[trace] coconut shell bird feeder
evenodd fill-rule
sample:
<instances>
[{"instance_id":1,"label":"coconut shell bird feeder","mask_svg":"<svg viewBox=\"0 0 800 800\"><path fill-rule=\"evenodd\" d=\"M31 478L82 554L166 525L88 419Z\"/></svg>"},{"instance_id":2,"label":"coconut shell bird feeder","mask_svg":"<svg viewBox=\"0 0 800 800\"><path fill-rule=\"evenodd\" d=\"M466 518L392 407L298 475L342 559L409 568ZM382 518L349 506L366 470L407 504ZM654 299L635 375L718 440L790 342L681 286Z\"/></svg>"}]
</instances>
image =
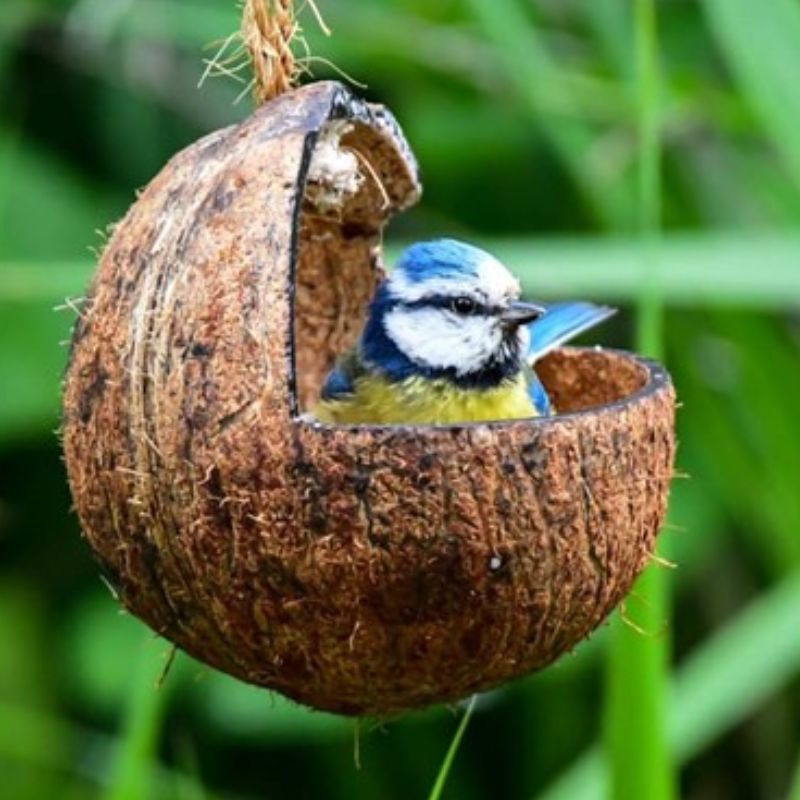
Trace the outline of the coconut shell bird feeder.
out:
<instances>
[{"instance_id":1,"label":"coconut shell bird feeder","mask_svg":"<svg viewBox=\"0 0 800 800\"><path fill-rule=\"evenodd\" d=\"M621 600L650 559L665 512L674 454L674 394L668 375L657 365L622 352L565 348L548 356L538 369L561 414L552 418L447 426L326 426L308 417L333 359L355 341L382 269L381 244L385 223L421 195L416 162L395 120L385 108L360 101L339 83L321 82L283 93L239 124L208 136L175 156L145 189L112 234L74 333L64 397L64 445L71 489L84 531L121 603L159 634L212 667L317 708L347 714L389 714L463 697L547 665L592 632Z\"/></svg>"}]
</instances>

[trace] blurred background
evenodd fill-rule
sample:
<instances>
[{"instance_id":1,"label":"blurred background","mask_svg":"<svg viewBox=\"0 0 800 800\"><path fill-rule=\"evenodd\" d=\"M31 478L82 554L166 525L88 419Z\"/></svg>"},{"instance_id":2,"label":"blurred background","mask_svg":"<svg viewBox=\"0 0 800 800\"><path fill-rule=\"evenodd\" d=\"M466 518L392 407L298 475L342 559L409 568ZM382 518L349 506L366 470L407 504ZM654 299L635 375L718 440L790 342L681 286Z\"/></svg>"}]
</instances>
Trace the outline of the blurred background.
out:
<instances>
[{"instance_id":1,"label":"blurred background","mask_svg":"<svg viewBox=\"0 0 800 800\"><path fill-rule=\"evenodd\" d=\"M81 298L106 228L173 153L205 133L246 116L251 103L235 80L218 78L197 86L207 60L239 22L236 0L3 0L0 4L0 799L54 798L425 798L452 738L458 715L443 707L381 725L361 724L292 706L178 656L160 692L152 689L168 658L168 647L118 608L102 584L71 509L57 438L60 380L73 313L65 298ZM666 306L664 352L681 396L679 466L691 479L676 481L660 552L678 566L668 571L672 600L670 619L640 635L671 640L671 671L666 685L668 742L686 799L800 798L800 87L800 1L666 0L659 1L664 233L658 244L659 293ZM633 308L641 287L633 2L613 0L318 0L333 37L323 37L308 8L300 14L311 52L368 85L361 92L392 107L424 168L425 200L391 227L390 242L448 233L489 245L519 274L530 295L606 300L622 307L618 319L595 335L608 345L634 346ZM607 627L556 666L481 698L444 793L450 798L602 798L608 795L602 735ZM336 75L329 63L308 62L316 78Z\"/></svg>"}]
</instances>

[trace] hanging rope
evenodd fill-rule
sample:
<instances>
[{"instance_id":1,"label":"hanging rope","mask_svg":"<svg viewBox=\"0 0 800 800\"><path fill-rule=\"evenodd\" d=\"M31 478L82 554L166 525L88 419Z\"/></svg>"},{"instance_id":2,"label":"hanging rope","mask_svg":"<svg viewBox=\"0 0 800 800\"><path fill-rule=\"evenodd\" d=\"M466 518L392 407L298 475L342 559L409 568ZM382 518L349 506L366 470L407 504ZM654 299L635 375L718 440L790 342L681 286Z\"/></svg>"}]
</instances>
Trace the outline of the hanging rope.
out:
<instances>
[{"instance_id":1,"label":"hanging rope","mask_svg":"<svg viewBox=\"0 0 800 800\"><path fill-rule=\"evenodd\" d=\"M209 77L224 76L247 85L240 97L252 92L256 105L261 105L294 87L302 74L309 74L311 62L325 63L351 82L357 83L326 59L312 56L295 15L293 0L242 0L242 22L239 30L225 39L213 57L206 60L206 68L199 82L200 87ZM311 10L322 32L328 37L331 33L313 0L304 0L304 7ZM242 75L250 66L253 78L248 81ZM301 58L296 57L294 48L300 46Z\"/></svg>"},{"instance_id":2,"label":"hanging rope","mask_svg":"<svg viewBox=\"0 0 800 800\"><path fill-rule=\"evenodd\" d=\"M245 0L241 33L242 40L249 54L254 75L253 94L256 104L262 104L293 87L300 71L292 49L292 43L298 32L298 26L295 20L293 0Z\"/></svg>"}]
</instances>

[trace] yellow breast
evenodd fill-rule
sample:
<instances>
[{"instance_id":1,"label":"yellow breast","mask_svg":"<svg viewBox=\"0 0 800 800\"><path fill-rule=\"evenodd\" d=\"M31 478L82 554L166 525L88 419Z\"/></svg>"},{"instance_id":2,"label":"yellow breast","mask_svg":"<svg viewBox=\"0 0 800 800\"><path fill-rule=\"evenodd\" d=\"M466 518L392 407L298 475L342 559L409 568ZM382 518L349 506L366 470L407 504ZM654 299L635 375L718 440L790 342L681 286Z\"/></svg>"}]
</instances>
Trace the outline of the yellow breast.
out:
<instances>
[{"instance_id":1,"label":"yellow breast","mask_svg":"<svg viewBox=\"0 0 800 800\"><path fill-rule=\"evenodd\" d=\"M379 376L365 376L356 381L354 394L341 400L321 401L312 413L319 421L341 424L449 424L462 422L528 418L538 416L529 397L526 378L521 374L516 378L490 389L462 389L445 380L429 380L417 376L398 382L391 382Z\"/></svg>"}]
</instances>

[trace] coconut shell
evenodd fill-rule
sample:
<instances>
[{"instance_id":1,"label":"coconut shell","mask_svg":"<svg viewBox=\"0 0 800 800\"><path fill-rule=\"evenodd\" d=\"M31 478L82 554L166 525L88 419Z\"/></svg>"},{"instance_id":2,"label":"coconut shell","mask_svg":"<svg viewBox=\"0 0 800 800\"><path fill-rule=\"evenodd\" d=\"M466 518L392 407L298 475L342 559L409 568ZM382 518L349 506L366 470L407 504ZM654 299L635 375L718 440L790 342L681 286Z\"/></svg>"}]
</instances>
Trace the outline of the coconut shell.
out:
<instances>
[{"instance_id":1,"label":"coconut shell","mask_svg":"<svg viewBox=\"0 0 800 800\"><path fill-rule=\"evenodd\" d=\"M385 109L359 101L337 83L320 83L280 96L239 125L214 133L177 155L141 194L107 245L74 335L64 394L64 446L72 493L84 532L122 604L155 630L202 662L315 707L347 714L388 714L459 698L544 666L582 640L605 619L649 560L664 516L674 457L674 392L661 367L622 352L566 349L553 353L539 371L562 414L552 419L449 426L340 427L320 425L306 416L337 353L354 343L379 276L381 230L391 214L414 202L420 194L416 164L394 120ZM344 150L359 157L359 189L335 204L314 202L309 168L317 145L336 123Z\"/></svg>"}]
</instances>

